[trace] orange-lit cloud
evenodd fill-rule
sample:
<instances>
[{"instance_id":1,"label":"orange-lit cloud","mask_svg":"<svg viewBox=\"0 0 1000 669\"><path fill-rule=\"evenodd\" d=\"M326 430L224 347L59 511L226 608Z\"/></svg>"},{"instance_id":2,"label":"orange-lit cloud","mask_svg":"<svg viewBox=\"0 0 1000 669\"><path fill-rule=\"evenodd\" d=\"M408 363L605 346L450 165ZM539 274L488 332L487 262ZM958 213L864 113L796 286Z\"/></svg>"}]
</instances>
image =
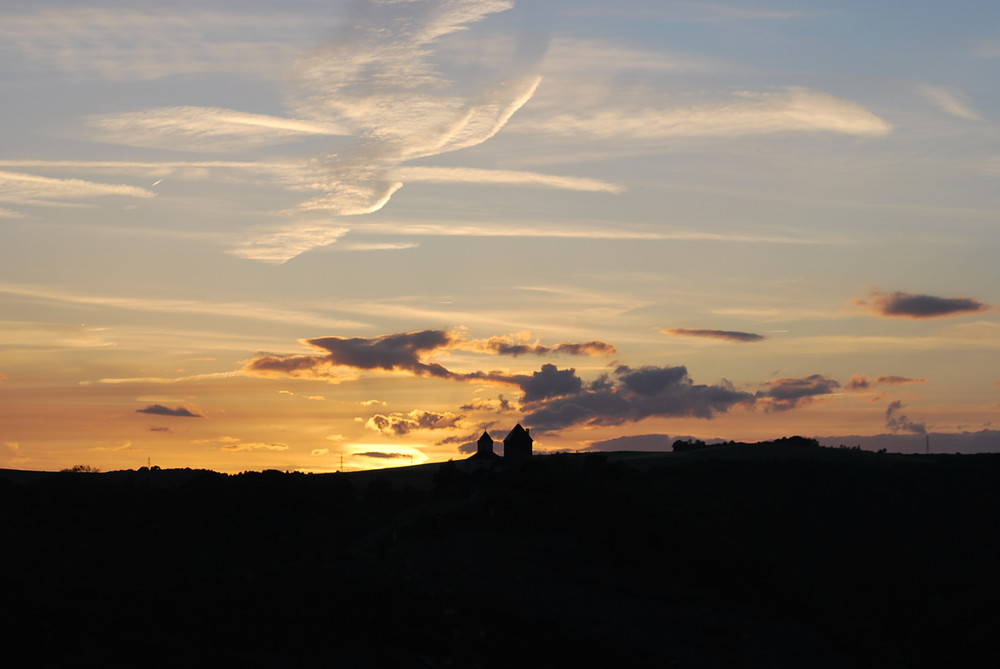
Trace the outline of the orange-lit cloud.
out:
<instances>
[{"instance_id":1,"label":"orange-lit cloud","mask_svg":"<svg viewBox=\"0 0 1000 669\"><path fill-rule=\"evenodd\" d=\"M418 410L414 410L407 413L377 414L373 416L366 422L365 427L376 431L384 435L404 435L417 430L433 430L454 428L464 416L446 412L438 412Z\"/></svg>"}]
</instances>

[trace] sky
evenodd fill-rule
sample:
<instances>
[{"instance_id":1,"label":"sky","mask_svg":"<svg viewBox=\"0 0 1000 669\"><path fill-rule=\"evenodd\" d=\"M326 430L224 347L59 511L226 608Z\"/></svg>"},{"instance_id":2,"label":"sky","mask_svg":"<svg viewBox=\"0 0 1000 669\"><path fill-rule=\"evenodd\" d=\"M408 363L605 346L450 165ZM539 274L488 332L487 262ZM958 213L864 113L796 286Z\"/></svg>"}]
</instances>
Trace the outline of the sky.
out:
<instances>
[{"instance_id":1,"label":"sky","mask_svg":"<svg viewBox=\"0 0 1000 669\"><path fill-rule=\"evenodd\" d=\"M640 0L218 0L191 2L5 0L0 15L0 467L49 471L82 464L107 470L145 466L321 472L406 465L465 457L485 429L498 441L518 422L531 429L537 451L666 448L676 438L759 440L792 435L889 443L899 449L999 450L1000 320L1000 4L983 0L684 2Z\"/></svg>"}]
</instances>

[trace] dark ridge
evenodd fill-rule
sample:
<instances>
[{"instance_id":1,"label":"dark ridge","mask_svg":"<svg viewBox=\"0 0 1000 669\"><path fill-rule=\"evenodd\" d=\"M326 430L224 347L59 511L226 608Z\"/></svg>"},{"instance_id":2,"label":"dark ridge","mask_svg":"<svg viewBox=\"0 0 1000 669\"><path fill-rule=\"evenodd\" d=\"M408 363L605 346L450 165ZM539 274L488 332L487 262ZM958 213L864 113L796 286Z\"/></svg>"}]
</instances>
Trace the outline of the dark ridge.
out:
<instances>
[{"instance_id":1,"label":"dark ridge","mask_svg":"<svg viewBox=\"0 0 1000 669\"><path fill-rule=\"evenodd\" d=\"M312 475L271 471L227 476L203 470L149 470L101 473L0 472L0 520L6 547L0 554L0 588L8 657L33 657L32 666L214 667L218 666L457 667L669 666L692 667L1000 667L1000 652L993 642L1000 588L995 562L1000 550L1000 455L910 456L826 448L789 439L749 446L724 444L678 453L565 454L534 458L515 469L464 468L460 462L351 474Z\"/></svg>"}]
</instances>

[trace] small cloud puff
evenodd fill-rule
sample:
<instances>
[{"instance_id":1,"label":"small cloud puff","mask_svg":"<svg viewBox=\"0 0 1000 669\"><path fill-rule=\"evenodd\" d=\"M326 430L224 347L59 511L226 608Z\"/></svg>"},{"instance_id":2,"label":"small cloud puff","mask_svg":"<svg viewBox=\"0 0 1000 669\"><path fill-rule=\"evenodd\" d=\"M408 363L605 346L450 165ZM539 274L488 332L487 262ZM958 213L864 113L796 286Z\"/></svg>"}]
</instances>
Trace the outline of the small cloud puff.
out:
<instances>
[{"instance_id":1,"label":"small cloud puff","mask_svg":"<svg viewBox=\"0 0 1000 669\"><path fill-rule=\"evenodd\" d=\"M783 411L797 408L812 403L817 397L833 393L841 385L836 381L819 374L814 374L803 378L787 378L775 379L767 382L768 389L758 395L765 401L765 408L770 411Z\"/></svg>"},{"instance_id":2,"label":"small cloud puff","mask_svg":"<svg viewBox=\"0 0 1000 669\"><path fill-rule=\"evenodd\" d=\"M889 317L899 317L917 319L944 317L979 312L987 309L988 305L972 298L959 297L947 298L921 294L913 294L901 292L886 293L873 290L869 300L856 300L857 304L868 306L878 315Z\"/></svg>"},{"instance_id":3,"label":"small cloud puff","mask_svg":"<svg viewBox=\"0 0 1000 669\"><path fill-rule=\"evenodd\" d=\"M905 406L901 401L893 401L888 406L885 413L886 427L895 433L904 432L915 434L926 434L926 424L912 421L905 415L900 412Z\"/></svg>"}]
</instances>

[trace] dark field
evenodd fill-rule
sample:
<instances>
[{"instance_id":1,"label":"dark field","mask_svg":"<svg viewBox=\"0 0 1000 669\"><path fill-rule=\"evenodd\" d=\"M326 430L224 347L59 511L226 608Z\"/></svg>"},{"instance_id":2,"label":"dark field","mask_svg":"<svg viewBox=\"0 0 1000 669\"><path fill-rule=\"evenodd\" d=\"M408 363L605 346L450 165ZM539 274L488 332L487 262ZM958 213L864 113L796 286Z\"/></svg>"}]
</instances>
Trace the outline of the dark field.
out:
<instances>
[{"instance_id":1,"label":"dark field","mask_svg":"<svg viewBox=\"0 0 1000 669\"><path fill-rule=\"evenodd\" d=\"M352 474L311 475L268 472L230 476L190 470L55 474L0 472L0 521L4 542L0 579L6 657L24 658L16 666L282 667L1000 667L996 636L1000 595L1000 455L906 456L773 443L681 453L536 456L526 467L507 471L464 471L461 463Z\"/></svg>"}]
</instances>

